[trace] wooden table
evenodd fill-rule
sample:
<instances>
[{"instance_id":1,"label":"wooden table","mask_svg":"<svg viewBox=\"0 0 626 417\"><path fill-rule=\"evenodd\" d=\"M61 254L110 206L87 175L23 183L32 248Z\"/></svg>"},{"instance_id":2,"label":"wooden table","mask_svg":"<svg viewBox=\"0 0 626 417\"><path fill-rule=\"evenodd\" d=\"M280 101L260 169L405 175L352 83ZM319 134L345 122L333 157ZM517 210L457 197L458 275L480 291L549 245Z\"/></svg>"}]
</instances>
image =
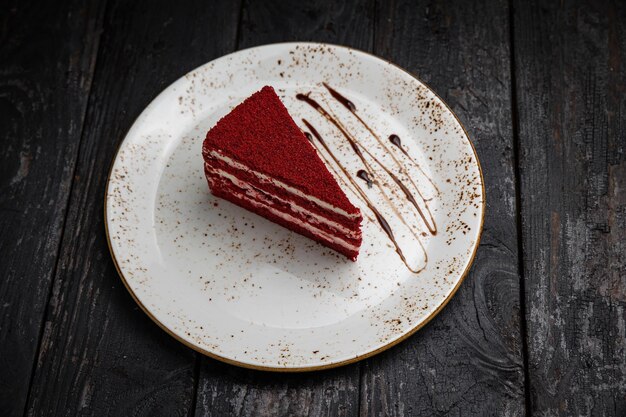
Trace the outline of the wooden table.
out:
<instances>
[{"instance_id":1,"label":"wooden table","mask_svg":"<svg viewBox=\"0 0 626 417\"><path fill-rule=\"evenodd\" d=\"M367 0L298 2L242 1L129 1L113 0L45 2L9 0L0 7L0 242L0 415L221 416L233 415L330 416L413 416L626 415L626 5L619 1L404 1ZM482 160L488 201L483 237L472 271L451 303L429 325L398 346L363 362L328 371L286 375L239 369L196 354L163 332L138 308L118 277L107 248L103 220L103 196L109 165L127 129L153 97L187 71L237 49L286 40L311 40L352 46L382 56L418 75L449 103L468 130Z\"/></svg>"}]
</instances>

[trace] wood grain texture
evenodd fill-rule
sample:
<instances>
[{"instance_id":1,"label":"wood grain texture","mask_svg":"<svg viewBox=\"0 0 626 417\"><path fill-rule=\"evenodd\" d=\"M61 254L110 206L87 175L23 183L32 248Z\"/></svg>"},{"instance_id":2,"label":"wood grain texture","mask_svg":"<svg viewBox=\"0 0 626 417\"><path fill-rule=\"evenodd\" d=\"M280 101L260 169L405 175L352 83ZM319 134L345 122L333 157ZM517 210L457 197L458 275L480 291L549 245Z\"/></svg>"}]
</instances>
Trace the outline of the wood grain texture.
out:
<instances>
[{"instance_id":1,"label":"wood grain texture","mask_svg":"<svg viewBox=\"0 0 626 417\"><path fill-rule=\"evenodd\" d=\"M0 130L2 139L0 154L0 415L5 416L23 416L25 404L61 239L63 226L97 51L103 12L103 2L68 1L61 4L43 4L31 1L7 1L0 7Z\"/></svg>"},{"instance_id":2,"label":"wood grain texture","mask_svg":"<svg viewBox=\"0 0 626 417\"><path fill-rule=\"evenodd\" d=\"M229 52L234 46L239 7L235 1L221 3L153 1L138 2L110 1L107 7L102 38L85 125L85 134L81 144L56 276L28 408L28 416L108 415L113 416L185 416L192 410L196 354L160 330L135 304L117 275L106 244L103 217L104 191L109 168L116 149L134 120L150 101L166 86L196 66Z\"/></svg>"},{"instance_id":3,"label":"wood grain texture","mask_svg":"<svg viewBox=\"0 0 626 417\"><path fill-rule=\"evenodd\" d=\"M374 32L374 0L349 0L341 2L326 0L299 1L291 0L264 1L258 0L248 0L244 2L240 34L239 49L270 43L294 41L309 41L333 43L349 46L368 51L372 48Z\"/></svg>"},{"instance_id":4,"label":"wood grain texture","mask_svg":"<svg viewBox=\"0 0 626 417\"><path fill-rule=\"evenodd\" d=\"M359 383L359 363L332 370L300 374L281 374L241 369L209 359L204 359L201 369L196 416L212 416L334 416L341 417L358 415Z\"/></svg>"},{"instance_id":5,"label":"wood grain texture","mask_svg":"<svg viewBox=\"0 0 626 417\"><path fill-rule=\"evenodd\" d=\"M626 416L626 239L626 62L626 7L623 2L599 1L557 2L515 1L514 27L519 123L524 268L526 279L526 300L532 412L537 415L564 416L580 415Z\"/></svg>"},{"instance_id":6,"label":"wood grain texture","mask_svg":"<svg viewBox=\"0 0 626 417\"><path fill-rule=\"evenodd\" d=\"M477 149L485 177L487 205L483 236L472 270L449 305L428 325L402 344L364 363L361 390L361 416L519 416L525 414L525 402L520 304L513 152L514 147L512 127L508 11L507 2L427 1L381 2L377 10L376 53L395 62L421 78L450 105L466 128Z\"/></svg>"},{"instance_id":7,"label":"wood grain texture","mask_svg":"<svg viewBox=\"0 0 626 417\"><path fill-rule=\"evenodd\" d=\"M312 416L354 416L358 415L359 389L359 363L335 370L292 375L274 374L240 369L218 363L208 358L202 358L196 412L198 416ZM269 2L257 0L244 3L240 33L240 49L262 44L289 41L316 41L341 44L371 51L373 38L373 23L374 2L358 0L344 2L326 1L301 2L289 1Z\"/></svg>"},{"instance_id":8,"label":"wood grain texture","mask_svg":"<svg viewBox=\"0 0 626 417\"><path fill-rule=\"evenodd\" d=\"M384 416L479 415L516 416L626 415L626 14L626 5L616 0L551 2L512 0L512 15L507 1L479 2L433 0L265 1L175 2L75 1L48 4L9 0L0 7L0 233L0 416L44 415L194 415ZM240 369L197 355L161 331L135 304L116 274L106 245L102 212L104 188L110 162L128 127L156 94L187 71L237 48L297 39L338 43L377 53L418 75L449 103L473 138L484 169L488 204L483 237L472 271L448 306L428 326L392 350L358 364L328 371L297 375L273 374ZM530 408L525 411L520 308L520 263L524 272ZM520 202L516 202L514 149L519 155ZM514 140L512 106L517 113L517 149ZM521 237L517 232L517 215L522 216ZM518 259L520 239L523 259Z\"/></svg>"}]
</instances>

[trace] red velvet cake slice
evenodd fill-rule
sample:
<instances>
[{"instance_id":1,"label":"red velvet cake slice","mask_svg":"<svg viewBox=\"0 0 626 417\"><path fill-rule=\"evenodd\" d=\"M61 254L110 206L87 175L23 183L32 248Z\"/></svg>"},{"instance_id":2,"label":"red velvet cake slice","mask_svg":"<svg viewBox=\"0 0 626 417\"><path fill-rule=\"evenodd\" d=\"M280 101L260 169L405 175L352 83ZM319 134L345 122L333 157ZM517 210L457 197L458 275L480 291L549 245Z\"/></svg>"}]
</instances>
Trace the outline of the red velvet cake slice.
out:
<instances>
[{"instance_id":1,"label":"red velvet cake slice","mask_svg":"<svg viewBox=\"0 0 626 417\"><path fill-rule=\"evenodd\" d=\"M208 131L202 150L205 163L205 173L212 193L260 215L287 228L319 242L343 254L351 260L357 260L362 237L360 225L362 220L361 211L351 203L323 162L312 145L293 120L273 89L266 86L240 104Z\"/></svg>"}]
</instances>

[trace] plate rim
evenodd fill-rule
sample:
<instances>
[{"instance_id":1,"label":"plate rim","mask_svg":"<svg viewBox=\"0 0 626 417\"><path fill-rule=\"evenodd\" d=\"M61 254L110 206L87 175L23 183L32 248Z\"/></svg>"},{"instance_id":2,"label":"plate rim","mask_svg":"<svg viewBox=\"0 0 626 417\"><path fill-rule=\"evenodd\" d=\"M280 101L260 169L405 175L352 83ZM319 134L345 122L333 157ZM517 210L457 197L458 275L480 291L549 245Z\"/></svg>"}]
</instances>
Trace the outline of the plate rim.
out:
<instances>
[{"instance_id":1,"label":"plate rim","mask_svg":"<svg viewBox=\"0 0 626 417\"><path fill-rule=\"evenodd\" d=\"M222 55L196 67L179 77L160 91L141 112L127 129L112 158L107 176L104 194L104 225L107 245L116 270L121 280L135 302L154 323L177 341L197 352L221 362L240 367L260 371L286 373L298 373L311 372L335 368L361 361L383 352L403 342L425 326L438 315L454 296L466 278L474 262L482 237L486 207L486 194L483 170L475 147L466 128L456 114L437 92L415 74L386 59L363 50L347 46L324 42L278 42L259 45L234 51L228 54ZM183 77L216 60L245 51L272 46L296 46L296 45L319 46L325 46L357 52L386 63L403 72L423 85L439 100L452 115L462 129L472 150L478 168L482 193L481 212L478 235L468 262L459 279L452 290L430 315L407 332L378 348L352 358L322 365L290 367L280 367L257 365L228 358L199 347L177 335L155 317L139 299L130 286L119 265L112 246L108 225L108 215L107 210L110 184L114 166L122 147L128 138L128 134L146 109L166 90Z\"/></svg>"}]
</instances>

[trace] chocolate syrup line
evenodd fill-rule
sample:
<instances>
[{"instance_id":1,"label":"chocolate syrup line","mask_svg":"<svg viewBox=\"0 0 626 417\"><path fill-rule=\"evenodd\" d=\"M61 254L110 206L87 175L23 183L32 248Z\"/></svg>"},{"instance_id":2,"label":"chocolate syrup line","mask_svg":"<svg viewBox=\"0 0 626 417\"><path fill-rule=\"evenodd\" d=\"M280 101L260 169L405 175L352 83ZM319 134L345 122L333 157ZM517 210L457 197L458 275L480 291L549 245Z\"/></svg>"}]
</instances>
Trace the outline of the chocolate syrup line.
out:
<instances>
[{"instance_id":1,"label":"chocolate syrup line","mask_svg":"<svg viewBox=\"0 0 626 417\"><path fill-rule=\"evenodd\" d=\"M402 145L399 136L395 134L389 135L389 141L401 151L416 167L430 183L436 191L439 196L441 193L438 187L430 177L425 173L420 164L415 161L413 157L410 156L406 150ZM359 116L356 117L361 120ZM394 159L395 161L395 156Z\"/></svg>"},{"instance_id":2,"label":"chocolate syrup line","mask_svg":"<svg viewBox=\"0 0 626 417\"><path fill-rule=\"evenodd\" d=\"M392 152L381 139L360 116L356 111L356 106L351 101L324 82L322 83L327 90L328 90L332 97L334 98L347 108L359 121L372 135L378 142L391 156L401 170L403 170L403 166L397 159ZM404 153L404 154L420 171L423 175L431 184L437 192L438 196L440 193L439 188L435 185L433 181L424 171L421 167L408 153L402 146L400 139L397 135L393 134L388 139ZM413 184L417 190L417 186L413 183ZM413 182L410 177L408 178Z\"/></svg>"},{"instance_id":3,"label":"chocolate syrup line","mask_svg":"<svg viewBox=\"0 0 626 417\"><path fill-rule=\"evenodd\" d=\"M313 145L315 147L318 154L325 162L327 166L331 168L335 174L335 177L339 179L342 183L345 186L349 189L359 198L360 198L363 203L367 205L367 203L361 196L358 192L358 190L355 190L351 184L347 183L343 176L339 174L333 164L330 163L326 156L322 153L313 139L313 137L310 132L303 131L303 132L307 138ZM368 214L364 212L363 215L369 220L373 222L374 220Z\"/></svg>"},{"instance_id":4,"label":"chocolate syrup line","mask_svg":"<svg viewBox=\"0 0 626 417\"><path fill-rule=\"evenodd\" d=\"M351 138L347 134L341 126L337 126L336 122L328 112L320 105L315 100L304 94L298 93L296 95L296 99L303 101L307 103L339 128L344 135L348 141L354 152L363 160L363 156L356 142Z\"/></svg>"},{"instance_id":5,"label":"chocolate syrup line","mask_svg":"<svg viewBox=\"0 0 626 417\"><path fill-rule=\"evenodd\" d=\"M368 188L372 188L373 181L370 178L366 170L358 170L357 173L357 177L365 181L368 187Z\"/></svg>"},{"instance_id":6,"label":"chocolate syrup line","mask_svg":"<svg viewBox=\"0 0 626 417\"><path fill-rule=\"evenodd\" d=\"M373 155L364 147L365 152L389 175L403 192L406 198L410 201L417 211L430 233L433 235L437 235L437 228L432 214L425 199L411 178L408 177L415 188L419 196L424 203L425 208L432 223L432 227L427 219L422 209L418 204L411 192L401 180L393 173L377 158Z\"/></svg>"},{"instance_id":7,"label":"chocolate syrup line","mask_svg":"<svg viewBox=\"0 0 626 417\"><path fill-rule=\"evenodd\" d=\"M403 252L396 240L392 230L388 222L354 180L330 149L320 134L306 119L302 119L303 122L314 136L324 148L351 183L355 186L361 196L375 216L384 232L385 232L394 245L398 254L405 265L412 273L419 273L426 267L416 270L412 269L405 257ZM425 266L427 262L427 253L424 251L426 257Z\"/></svg>"},{"instance_id":8,"label":"chocolate syrup line","mask_svg":"<svg viewBox=\"0 0 626 417\"><path fill-rule=\"evenodd\" d=\"M297 93L296 98L300 100L304 101L310 105L326 118L330 122L336 127L337 127L346 139L351 144L353 149L364 165L369 171L371 176L374 176L374 172L369 162L365 159L358 146L355 140L346 129L339 121L336 116L332 115L318 103L307 95ZM425 253L426 253L421 242L420 238L417 233L408 223L398 208L389 197L379 181L375 181L374 183L383 197L386 203L390 206L394 213L409 230L411 233L419 243ZM367 149L363 149L367 152Z\"/></svg>"},{"instance_id":9,"label":"chocolate syrup line","mask_svg":"<svg viewBox=\"0 0 626 417\"><path fill-rule=\"evenodd\" d=\"M419 189L411 177L407 174L403 165L395 156L393 152L385 143L356 112L357 111L351 112L359 121L370 133L377 141L387 152L395 162L401 172L405 173L409 179L416 189L420 194ZM421 165L414 160L400 144L400 149L404 154L414 165L422 174L426 179L433 187L438 195L440 195L440 191L439 189L429 175L422 169ZM431 200L426 200L423 196L422 198L425 202ZM397 135L391 135L399 138Z\"/></svg>"},{"instance_id":10,"label":"chocolate syrup line","mask_svg":"<svg viewBox=\"0 0 626 417\"><path fill-rule=\"evenodd\" d=\"M354 112L356 111L356 107L352 101L351 101L324 82L321 82L324 86L334 98L347 108L349 111Z\"/></svg>"},{"instance_id":11,"label":"chocolate syrup line","mask_svg":"<svg viewBox=\"0 0 626 417\"><path fill-rule=\"evenodd\" d=\"M418 214L422 219L428 230L432 235L436 235L437 231L436 225L433 217L423 196L415 184L413 183L420 197L424 202L424 204L432 221L432 227L429 223L421 208L418 204L410 190L405 185L402 181L375 156L365 147L359 142L357 138L351 136L335 114L330 109L327 113L331 116L331 120L342 132L348 139L362 147L365 152L390 176L402 191L407 199L415 208ZM394 205L393 208L397 215L402 219L403 223L413 231L413 230L404 219ZM393 205L382 188L379 185L378 187L384 195L388 203ZM363 157L361 159L371 172L374 172L370 165L366 161ZM413 232L414 236L419 239L417 235ZM413 180L409 177L411 181Z\"/></svg>"},{"instance_id":12,"label":"chocolate syrup line","mask_svg":"<svg viewBox=\"0 0 626 417\"><path fill-rule=\"evenodd\" d=\"M391 172L380 160L373 155L355 138L356 142L361 145L367 154L376 161L379 166L384 169L404 193L406 197L415 207L427 228L432 235L437 235L437 230L436 223L428 205L427 201L422 194L419 188L411 176L406 175L409 180L417 192L424 205L430 219L430 223L426 217L421 207L420 207L412 194L396 175ZM376 140L388 153L401 171L406 174L403 166L384 142L356 112L356 107L351 101L324 82L323 83L324 87L328 90L332 97L338 101L351 112ZM439 195L439 190L431 179L400 145L400 148L405 154L416 166L434 187ZM333 116L337 119L336 115Z\"/></svg>"},{"instance_id":13,"label":"chocolate syrup line","mask_svg":"<svg viewBox=\"0 0 626 417\"><path fill-rule=\"evenodd\" d=\"M350 111L359 121L372 135L378 142L391 156L401 170L403 170L403 166L395 157L392 152L381 139L360 116L356 111L356 107L354 103L341 94L324 82L323 83L324 87L328 90L332 97L334 98ZM439 188L434 183L430 176L426 174L419 164L414 160L402 146L400 139L397 135L393 134L389 138L392 144L396 145L413 164L419 169L422 174L431 184L437 192L438 196L440 193ZM414 183L414 185L417 190L417 186Z\"/></svg>"}]
</instances>

